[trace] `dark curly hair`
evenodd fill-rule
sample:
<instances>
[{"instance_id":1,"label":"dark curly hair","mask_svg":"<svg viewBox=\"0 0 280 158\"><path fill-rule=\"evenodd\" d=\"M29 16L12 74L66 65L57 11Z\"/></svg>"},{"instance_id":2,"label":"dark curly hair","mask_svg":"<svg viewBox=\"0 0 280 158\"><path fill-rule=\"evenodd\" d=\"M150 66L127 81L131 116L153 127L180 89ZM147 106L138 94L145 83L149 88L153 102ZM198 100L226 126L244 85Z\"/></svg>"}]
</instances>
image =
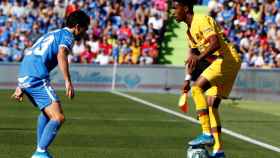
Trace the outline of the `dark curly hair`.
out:
<instances>
[{"instance_id":1,"label":"dark curly hair","mask_svg":"<svg viewBox=\"0 0 280 158\"><path fill-rule=\"evenodd\" d=\"M172 1L177 2L183 5L189 7L187 8L193 9L194 5L196 4L196 0L174 0Z\"/></svg>"},{"instance_id":2,"label":"dark curly hair","mask_svg":"<svg viewBox=\"0 0 280 158\"><path fill-rule=\"evenodd\" d=\"M90 18L84 11L80 10L77 10L73 12L66 18L66 26L70 28L75 27L77 24L82 27L88 27L88 26L90 23Z\"/></svg>"}]
</instances>

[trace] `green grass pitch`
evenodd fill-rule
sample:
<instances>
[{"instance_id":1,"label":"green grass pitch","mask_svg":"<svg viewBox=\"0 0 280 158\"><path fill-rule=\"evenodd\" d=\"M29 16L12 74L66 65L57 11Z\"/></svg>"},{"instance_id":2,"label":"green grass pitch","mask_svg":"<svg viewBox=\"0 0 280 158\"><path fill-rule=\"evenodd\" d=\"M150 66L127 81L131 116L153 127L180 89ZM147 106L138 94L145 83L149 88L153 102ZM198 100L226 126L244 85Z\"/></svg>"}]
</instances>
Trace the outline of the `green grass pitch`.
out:
<instances>
[{"instance_id":1,"label":"green grass pitch","mask_svg":"<svg viewBox=\"0 0 280 158\"><path fill-rule=\"evenodd\" d=\"M200 131L199 126L182 119L110 93L102 92L77 92L76 97L72 102L63 97L64 93L59 92L63 104L66 121L56 139L50 150L55 158L185 158L185 148L186 142L196 136ZM17 103L9 98L12 91L4 90L0 90L0 158L29 158L35 148L35 137L36 119L39 112L26 100L22 103ZM233 103L228 101L224 103L221 108L223 124L227 128L243 134L247 135L275 146L280 146L279 127L279 117L280 107L275 103L265 104L254 102L243 102ZM228 158L279 158L280 154L248 143L226 135L223 135L225 143L225 149ZM158 94L130 93L130 94L163 106L178 112L177 103L178 96L171 94ZM194 116L193 105L188 115Z\"/></svg>"}]
</instances>

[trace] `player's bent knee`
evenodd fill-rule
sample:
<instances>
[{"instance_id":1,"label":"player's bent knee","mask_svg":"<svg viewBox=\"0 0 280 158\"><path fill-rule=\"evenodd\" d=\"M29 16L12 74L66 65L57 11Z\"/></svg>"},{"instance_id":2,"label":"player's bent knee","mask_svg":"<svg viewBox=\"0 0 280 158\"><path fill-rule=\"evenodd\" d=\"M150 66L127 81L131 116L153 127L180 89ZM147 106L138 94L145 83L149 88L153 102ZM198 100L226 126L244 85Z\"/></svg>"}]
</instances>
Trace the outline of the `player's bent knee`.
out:
<instances>
[{"instance_id":1,"label":"player's bent knee","mask_svg":"<svg viewBox=\"0 0 280 158\"><path fill-rule=\"evenodd\" d=\"M50 119L53 120L54 120L61 123L61 124L65 122L65 116L62 114L55 114L51 116Z\"/></svg>"},{"instance_id":2,"label":"player's bent knee","mask_svg":"<svg viewBox=\"0 0 280 158\"><path fill-rule=\"evenodd\" d=\"M58 120L61 124L65 122L65 116L62 114L60 114L57 119L57 122Z\"/></svg>"},{"instance_id":3,"label":"player's bent knee","mask_svg":"<svg viewBox=\"0 0 280 158\"><path fill-rule=\"evenodd\" d=\"M44 109L44 111L48 116L51 120L53 120L57 121L61 123L65 122L65 117L62 111L60 103L56 102L53 102L52 104Z\"/></svg>"},{"instance_id":4,"label":"player's bent knee","mask_svg":"<svg viewBox=\"0 0 280 158\"><path fill-rule=\"evenodd\" d=\"M221 101L221 99L217 96L208 96L207 99L207 103L209 107L218 108Z\"/></svg>"}]
</instances>

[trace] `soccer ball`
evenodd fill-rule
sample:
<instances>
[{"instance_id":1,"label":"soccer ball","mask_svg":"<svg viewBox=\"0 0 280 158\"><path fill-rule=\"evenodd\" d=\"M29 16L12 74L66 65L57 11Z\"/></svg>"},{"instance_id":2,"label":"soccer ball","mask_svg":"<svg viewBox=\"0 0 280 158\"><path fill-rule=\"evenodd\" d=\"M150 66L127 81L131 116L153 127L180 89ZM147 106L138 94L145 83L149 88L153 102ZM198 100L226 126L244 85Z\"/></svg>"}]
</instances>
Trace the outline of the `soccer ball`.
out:
<instances>
[{"instance_id":1,"label":"soccer ball","mask_svg":"<svg viewBox=\"0 0 280 158\"><path fill-rule=\"evenodd\" d=\"M208 158L209 156L207 149L206 149L203 147L189 147L187 151L187 158Z\"/></svg>"}]
</instances>

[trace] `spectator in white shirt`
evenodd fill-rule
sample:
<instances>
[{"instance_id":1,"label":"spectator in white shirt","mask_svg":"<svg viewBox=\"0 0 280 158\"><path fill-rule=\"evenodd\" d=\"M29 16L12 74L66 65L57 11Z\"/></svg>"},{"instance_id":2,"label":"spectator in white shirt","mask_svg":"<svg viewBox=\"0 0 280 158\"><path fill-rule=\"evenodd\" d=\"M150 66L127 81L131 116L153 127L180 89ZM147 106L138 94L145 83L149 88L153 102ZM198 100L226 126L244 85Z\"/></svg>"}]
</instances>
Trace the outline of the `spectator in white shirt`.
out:
<instances>
[{"instance_id":1,"label":"spectator in white shirt","mask_svg":"<svg viewBox=\"0 0 280 158\"><path fill-rule=\"evenodd\" d=\"M76 40L72 49L72 55L70 57L71 62L75 62L76 63L80 62L79 59L80 61L80 57L81 53L85 51L85 46L83 41L81 40L77 41Z\"/></svg>"},{"instance_id":2,"label":"spectator in white shirt","mask_svg":"<svg viewBox=\"0 0 280 158\"><path fill-rule=\"evenodd\" d=\"M98 56L97 54L97 59L96 57L95 63L101 65L106 65L110 63L111 58L108 54L107 56L102 49L100 49Z\"/></svg>"},{"instance_id":3,"label":"spectator in white shirt","mask_svg":"<svg viewBox=\"0 0 280 158\"><path fill-rule=\"evenodd\" d=\"M163 20L159 14L154 14L156 15L151 16L148 21L148 25L152 24L154 31L156 34L159 34L161 29L163 26Z\"/></svg>"}]
</instances>

